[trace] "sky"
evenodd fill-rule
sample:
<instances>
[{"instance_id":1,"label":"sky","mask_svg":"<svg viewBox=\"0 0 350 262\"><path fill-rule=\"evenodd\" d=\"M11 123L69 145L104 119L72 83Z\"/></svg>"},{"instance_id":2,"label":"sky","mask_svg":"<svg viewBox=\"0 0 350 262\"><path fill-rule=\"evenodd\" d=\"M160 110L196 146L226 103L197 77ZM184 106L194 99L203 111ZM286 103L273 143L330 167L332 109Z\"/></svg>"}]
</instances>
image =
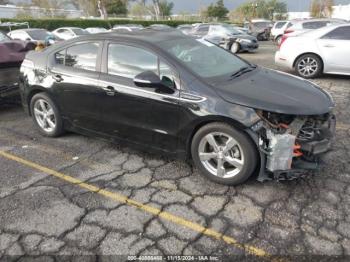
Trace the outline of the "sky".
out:
<instances>
[{"instance_id":1,"label":"sky","mask_svg":"<svg viewBox=\"0 0 350 262\"><path fill-rule=\"evenodd\" d=\"M185 11L191 13L195 13L202 7L208 6L211 3L216 1L214 0L171 0L174 4L174 9L173 13L178 13L182 11ZM289 11L308 11L310 6L311 0L286 0L283 2L286 2L288 6ZM245 0L224 0L225 4L226 7L230 10L234 9L236 7L242 3L247 2L249 1ZM350 4L350 0L335 0L336 5L337 4Z\"/></svg>"},{"instance_id":2,"label":"sky","mask_svg":"<svg viewBox=\"0 0 350 262\"><path fill-rule=\"evenodd\" d=\"M200 8L208 6L211 3L216 2L216 0L167 0L174 3L174 8L173 13L179 13L183 11L190 13L197 13ZM286 2L288 6L288 10L292 12L295 11L308 11L312 0L280 0ZM234 9L239 5L245 2L247 2L250 0L224 0L226 7L230 10ZM337 4L350 4L350 0L333 0ZM15 4L19 2L29 2L32 0L10 0Z\"/></svg>"}]
</instances>

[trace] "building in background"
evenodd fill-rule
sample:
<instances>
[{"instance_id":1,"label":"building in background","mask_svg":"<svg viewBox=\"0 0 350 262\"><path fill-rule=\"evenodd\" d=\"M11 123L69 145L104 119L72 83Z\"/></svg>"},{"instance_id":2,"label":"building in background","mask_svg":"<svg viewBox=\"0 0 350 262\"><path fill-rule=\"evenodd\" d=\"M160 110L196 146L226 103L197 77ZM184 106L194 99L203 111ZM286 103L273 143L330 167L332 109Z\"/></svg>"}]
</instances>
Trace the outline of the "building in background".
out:
<instances>
[{"instance_id":1,"label":"building in background","mask_svg":"<svg viewBox=\"0 0 350 262\"><path fill-rule=\"evenodd\" d=\"M75 18L79 18L84 16L85 15L83 11L79 10L54 9L49 9L41 8L34 6L28 7L24 7L12 5L0 5L0 18L8 18L31 17L35 18L54 17Z\"/></svg>"},{"instance_id":2,"label":"building in background","mask_svg":"<svg viewBox=\"0 0 350 262\"><path fill-rule=\"evenodd\" d=\"M341 5L333 6L333 10L332 17L333 18L341 19L350 20L350 4L346 5ZM298 19L306 19L311 17L311 16L310 12L288 12L288 18L289 20Z\"/></svg>"},{"instance_id":3,"label":"building in background","mask_svg":"<svg viewBox=\"0 0 350 262\"><path fill-rule=\"evenodd\" d=\"M346 5L342 5L334 6L333 8L333 12L332 17L335 18L343 19L348 20L350 21L350 4Z\"/></svg>"}]
</instances>

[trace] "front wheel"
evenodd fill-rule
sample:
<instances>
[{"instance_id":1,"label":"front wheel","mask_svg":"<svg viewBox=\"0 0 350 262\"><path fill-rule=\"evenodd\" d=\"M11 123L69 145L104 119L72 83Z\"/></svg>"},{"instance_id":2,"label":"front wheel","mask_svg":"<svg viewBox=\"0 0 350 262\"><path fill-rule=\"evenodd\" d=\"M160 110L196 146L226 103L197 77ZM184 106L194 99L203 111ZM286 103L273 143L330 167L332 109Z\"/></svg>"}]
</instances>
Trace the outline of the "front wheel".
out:
<instances>
[{"instance_id":1,"label":"front wheel","mask_svg":"<svg viewBox=\"0 0 350 262\"><path fill-rule=\"evenodd\" d=\"M215 182L226 185L236 185L244 182L251 176L256 168L258 161L256 148L252 141L246 135L227 124L221 123L212 123L201 128L195 135L192 142L191 151L193 160L196 166L201 172L202 175Z\"/></svg>"},{"instance_id":2,"label":"front wheel","mask_svg":"<svg viewBox=\"0 0 350 262\"><path fill-rule=\"evenodd\" d=\"M239 43L235 42L231 45L231 52L235 54L239 52L240 48L240 47Z\"/></svg>"}]
</instances>

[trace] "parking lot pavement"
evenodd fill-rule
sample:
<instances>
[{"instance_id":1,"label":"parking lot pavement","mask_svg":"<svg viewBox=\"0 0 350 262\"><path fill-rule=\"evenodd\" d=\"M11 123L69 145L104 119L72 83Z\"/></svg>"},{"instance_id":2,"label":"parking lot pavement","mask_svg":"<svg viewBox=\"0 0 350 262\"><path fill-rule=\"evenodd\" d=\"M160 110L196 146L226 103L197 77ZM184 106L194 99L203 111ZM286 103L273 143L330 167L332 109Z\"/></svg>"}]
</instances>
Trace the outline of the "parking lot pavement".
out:
<instances>
[{"instance_id":1,"label":"parking lot pavement","mask_svg":"<svg viewBox=\"0 0 350 262\"><path fill-rule=\"evenodd\" d=\"M332 94L337 104L335 111L338 119L337 137L333 151L325 156L325 165L320 172L297 181L260 183L252 180L241 186L229 187L214 184L204 179L189 164L179 160L166 159L157 155L152 155L92 138L71 134L55 139L43 138L33 127L31 119L27 117L18 105L2 105L0 109L0 257L31 255L77 255L81 254L132 255L195 255L200 254L236 257L247 253L260 257L272 255L350 255L350 77L328 76L314 81ZM258 52L242 54L245 59L264 66L277 69L273 61L274 44L263 42Z\"/></svg>"}]
</instances>

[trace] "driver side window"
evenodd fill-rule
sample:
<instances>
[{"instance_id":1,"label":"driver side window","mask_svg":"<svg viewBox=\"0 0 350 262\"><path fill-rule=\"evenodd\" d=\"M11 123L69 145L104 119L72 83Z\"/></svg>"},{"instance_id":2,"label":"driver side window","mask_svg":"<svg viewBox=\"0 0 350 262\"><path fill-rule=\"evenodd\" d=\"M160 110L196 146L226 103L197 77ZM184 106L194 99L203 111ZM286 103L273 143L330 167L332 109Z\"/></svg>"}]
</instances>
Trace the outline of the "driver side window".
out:
<instances>
[{"instance_id":1,"label":"driver side window","mask_svg":"<svg viewBox=\"0 0 350 262\"><path fill-rule=\"evenodd\" d=\"M137 75L145 71L152 71L158 74L158 60L157 56L143 49L131 46L124 45L118 44L110 44L108 48L108 74L115 75L127 78L133 79Z\"/></svg>"},{"instance_id":2,"label":"driver side window","mask_svg":"<svg viewBox=\"0 0 350 262\"><path fill-rule=\"evenodd\" d=\"M158 56L144 49L137 47L119 44L109 44L108 51L108 56L107 69L108 74L127 78L132 79L139 74L146 71L151 71L159 76L163 84L169 87L173 88L177 88L177 80L176 73L172 70L170 66L163 61L158 58Z\"/></svg>"}]
</instances>

